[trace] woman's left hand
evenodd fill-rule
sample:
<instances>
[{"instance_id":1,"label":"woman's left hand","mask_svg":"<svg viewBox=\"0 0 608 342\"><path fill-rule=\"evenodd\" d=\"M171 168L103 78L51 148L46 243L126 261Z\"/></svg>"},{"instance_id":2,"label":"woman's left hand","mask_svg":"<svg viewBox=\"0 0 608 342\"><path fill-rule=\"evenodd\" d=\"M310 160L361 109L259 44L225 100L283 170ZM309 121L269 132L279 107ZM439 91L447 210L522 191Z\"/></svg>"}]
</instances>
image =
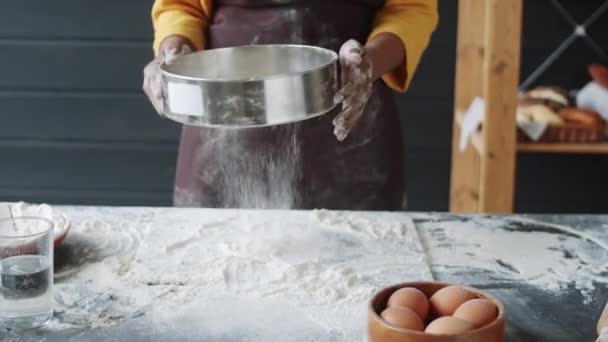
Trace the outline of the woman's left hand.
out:
<instances>
[{"instance_id":1,"label":"woman's left hand","mask_svg":"<svg viewBox=\"0 0 608 342\"><path fill-rule=\"evenodd\" d=\"M372 92L373 78L373 71L372 62L369 57L365 55L365 48L358 42L352 39L343 44L339 52L339 58L341 70L341 88L336 94L334 98L334 104L342 104L342 111L333 119L334 133L339 141L343 141L361 117L365 107Z\"/></svg>"}]
</instances>

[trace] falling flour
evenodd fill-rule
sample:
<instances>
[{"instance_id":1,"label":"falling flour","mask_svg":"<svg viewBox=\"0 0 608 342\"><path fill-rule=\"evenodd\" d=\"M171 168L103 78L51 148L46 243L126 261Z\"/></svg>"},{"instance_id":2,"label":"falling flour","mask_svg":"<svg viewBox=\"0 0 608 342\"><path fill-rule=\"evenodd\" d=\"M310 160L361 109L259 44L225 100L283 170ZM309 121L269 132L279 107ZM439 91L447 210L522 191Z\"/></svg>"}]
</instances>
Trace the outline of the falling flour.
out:
<instances>
[{"instance_id":1,"label":"falling flour","mask_svg":"<svg viewBox=\"0 0 608 342\"><path fill-rule=\"evenodd\" d=\"M296 207L298 200L298 194L296 186L300 176L301 166L301 160L299 132L299 126L296 124L270 128L275 139L272 144L261 144L253 147L246 137L249 132L236 129L228 129L217 131L218 136L214 143L220 146L217 150L219 154L219 163L215 166L223 171L219 178L221 195L222 207L254 209L290 209Z\"/></svg>"}]
</instances>

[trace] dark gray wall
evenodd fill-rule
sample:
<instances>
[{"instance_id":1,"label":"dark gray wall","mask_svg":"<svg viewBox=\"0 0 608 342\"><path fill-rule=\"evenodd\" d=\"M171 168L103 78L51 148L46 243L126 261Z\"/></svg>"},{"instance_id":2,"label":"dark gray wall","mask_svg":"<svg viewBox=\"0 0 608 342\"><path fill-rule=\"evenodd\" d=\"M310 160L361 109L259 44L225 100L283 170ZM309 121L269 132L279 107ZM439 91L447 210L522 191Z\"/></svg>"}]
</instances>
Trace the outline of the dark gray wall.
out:
<instances>
[{"instance_id":1,"label":"dark gray wall","mask_svg":"<svg viewBox=\"0 0 608 342\"><path fill-rule=\"evenodd\" d=\"M179 126L157 118L141 93L141 69L151 57L150 44L151 30L149 16L151 0L109 0L101 2L20 0L0 2L0 145L0 200L24 200L57 203L135 205L170 205ZM456 0L440 0L441 22L409 93L399 97L406 137L409 208L415 210L447 210L448 204L452 105L456 16ZM604 170L608 170L608 156L541 156L520 156L518 173L517 206L518 211L607 212L602 196L608 188ZM527 0L524 74L530 72L571 29L547 6L548 0ZM556 66L544 80L568 86L577 86L585 82L584 65L597 58L585 48L579 46ZM589 0L577 7L577 15L583 17L602 1ZM597 37L605 47L607 36ZM607 33L604 17L600 26Z\"/></svg>"},{"instance_id":2,"label":"dark gray wall","mask_svg":"<svg viewBox=\"0 0 608 342\"><path fill-rule=\"evenodd\" d=\"M521 154L518 159L518 168L516 198L516 210L523 212L557 212L602 213L608 212L608 203L605 199L608 191L608 155L555 155ZM567 37L573 32L572 28L547 0L525 0L522 75L522 81ZM539 80L537 84L558 85L567 88L579 88L588 83L587 64L601 62L608 65L608 61L595 52L579 38L565 53ZM582 1L560 0L561 4L572 14L575 20L581 22L588 18L606 0L588 0ZM588 28L587 32L604 50L608 50L608 14L604 14L595 24Z\"/></svg>"},{"instance_id":3,"label":"dark gray wall","mask_svg":"<svg viewBox=\"0 0 608 342\"><path fill-rule=\"evenodd\" d=\"M57 203L134 204L162 205L169 204L179 126L156 118L141 92L141 69L151 57L150 45L151 29L149 17L151 1L139 0L82 1L76 0L42 1L34 0L0 2L0 109L3 118L0 129L0 199L22 199Z\"/></svg>"}]
</instances>

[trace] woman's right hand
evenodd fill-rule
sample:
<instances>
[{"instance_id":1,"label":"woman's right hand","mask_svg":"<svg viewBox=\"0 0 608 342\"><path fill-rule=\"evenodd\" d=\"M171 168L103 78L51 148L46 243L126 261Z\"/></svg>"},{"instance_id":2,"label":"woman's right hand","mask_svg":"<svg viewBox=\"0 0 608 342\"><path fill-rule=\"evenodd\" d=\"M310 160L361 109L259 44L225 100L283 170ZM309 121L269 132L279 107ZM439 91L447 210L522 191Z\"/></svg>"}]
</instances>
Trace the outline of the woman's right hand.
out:
<instances>
[{"instance_id":1,"label":"woman's right hand","mask_svg":"<svg viewBox=\"0 0 608 342\"><path fill-rule=\"evenodd\" d=\"M160 67L163 63L170 64L179 56L192 52L191 43L185 38L181 36L176 35L165 38L162 42L159 51L159 55L144 68L144 73L143 90L159 115L163 115L164 96L162 86L162 75Z\"/></svg>"}]
</instances>

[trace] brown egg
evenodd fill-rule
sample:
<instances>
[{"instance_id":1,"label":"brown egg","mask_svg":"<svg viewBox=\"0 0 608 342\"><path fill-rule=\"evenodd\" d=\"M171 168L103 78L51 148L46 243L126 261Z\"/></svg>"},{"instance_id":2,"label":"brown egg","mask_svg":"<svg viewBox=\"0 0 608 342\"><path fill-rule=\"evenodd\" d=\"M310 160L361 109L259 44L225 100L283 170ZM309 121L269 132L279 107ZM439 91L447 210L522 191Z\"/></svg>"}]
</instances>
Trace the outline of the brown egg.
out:
<instances>
[{"instance_id":1,"label":"brown egg","mask_svg":"<svg viewBox=\"0 0 608 342\"><path fill-rule=\"evenodd\" d=\"M416 313L412 310L407 308L401 307L388 307L381 313L381 317L388 323L396 327L413 330L420 331L424 331L424 323Z\"/></svg>"},{"instance_id":2,"label":"brown egg","mask_svg":"<svg viewBox=\"0 0 608 342\"><path fill-rule=\"evenodd\" d=\"M460 305L469 300L476 298L475 295L462 287L452 285L441 289L431 296L430 301L430 308L431 312L435 317L448 316L452 315Z\"/></svg>"},{"instance_id":3,"label":"brown egg","mask_svg":"<svg viewBox=\"0 0 608 342\"><path fill-rule=\"evenodd\" d=\"M484 299L473 299L464 303L455 310L453 316L471 322L477 328L482 327L494 321L498 314L498 308L491 302Z\"/></svg>"},{"instance_id":4,"label":"brown egg","mask_svg":"<svg viewBox=\"0 0 608 342\"><path fill-rule=\"evenodd\" d=\"M450 316L444 316L436 319L430 323L427 327L425 331L426 333L435 334L440 334L447 335L458 334L473 330L474 330L474 325L471 323L462 319Z\"/></svg>"},{"instance_id":5,"label":"brown egg","mask_svg":"<svg viewBox=\"0 0 608 342\"><path fill-rule=\"evenodd\" d=\"M415 288L411 287L402 288L393 293L389 298L387 306L390 307L403 307L408 308L412 310L417 313L420 318L425 321L427 317L429 309L429 303L427 298L425 294L421 291Z\"/></svg>"}]
</instances>

